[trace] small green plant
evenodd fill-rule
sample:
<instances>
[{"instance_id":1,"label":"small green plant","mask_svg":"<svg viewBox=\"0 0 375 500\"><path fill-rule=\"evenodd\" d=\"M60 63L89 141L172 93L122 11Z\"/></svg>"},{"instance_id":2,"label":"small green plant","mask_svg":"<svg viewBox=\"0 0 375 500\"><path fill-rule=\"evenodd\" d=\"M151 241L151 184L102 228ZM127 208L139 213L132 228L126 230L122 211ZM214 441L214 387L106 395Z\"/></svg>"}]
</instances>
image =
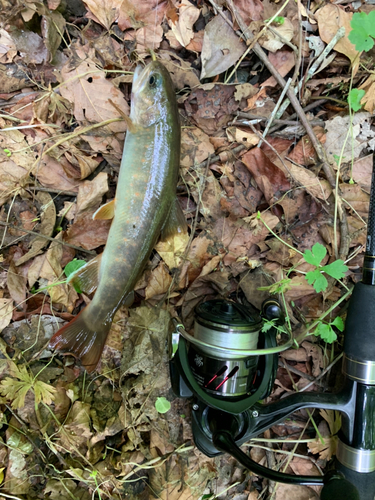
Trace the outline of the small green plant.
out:
<instances>
[{"instance_id":1,"label":"small green plant","mask_svg":"<svg viewBox=\"0 0 375 500\"><path fill-rule=\"evenodd\" d=\"M268 291L271 294L277 294L284 293L290 289L291 287L291 281L293 281L289 278L284 278L279 281L274 283L271 285L262 287L258 287L258 290L264 291Z\"/></svg>"},{"instance_id":2,"label":"small green plant","mask_svg":"<svg viewBox=\"0 0 375 500\"><path fill-rule=\"evenodd\" d=\"M159 397L156 399L155 406L156 410L160 413L165 413L169 411L171 407L171 405L169 401L164 397Z\"/></svg>"},{"instance_id":3,"label":"small green plant","mask_svg":"<svg viewBox=\"0 0 375 500\"><path fill-rule=\"evenodd\" d=\"M272 22L279 25L283 25L285 21L285 17L281 16L276 16L273 20ZM266 22L268 22L272 19L270 18L265 21Z\"/></svg>"},{"instance_id":4,"label":"small green plant","mask_svg":"<svg viewBox=\"0 0 375 500\"><path fill-rule=\"evenodd\" d=\"M72 274L85 265L86 265L86 261L80 260L79 260L75 258L65 266L64 271L65 274L68 279L71 274ZM75 289L77 293L82 293L78 286L76 286L73 282L74 289Z\"/></svg>"},{"instance_id":5,"label":"small green plant","mask_svg":"<svg viewBox=\"0 0 375 500\"><path fill-rule=\"evenodd\" d=\"M325 247L319 243L316 243L311 250L305 250L303 255L306 262L316 267L316 269L307 273L306 278L309 284L312 285L317 293L324 291L328 287L328 282L323 273L327 274L332 277L338 280L343 278L348 268L340 258L330 264L323 266L319 265L326 255L327 251Z\"/></svg>"},{"instance_id":6,"label":"small green plant","mask_svg":"<svg viewBox=\"0 0 375 500\"><path fill-rule=\"evenodd\" d=\"M362 89L358 89L354 88L350 92L348 96L348 103L350 107L354 112L359 111L362 107L361 100L364 96L366 92Z\"/></svg>"},{"instance_id":7,"label":"small green plant","mask_svg":"<svg viewBox=\"0 0 375 500\"><path fill-rule=\"evenodd\" d=\"M264 320L264 322L261 331L264 333L268 331L272 328L274 328L280 333L288 333L285 326L283 325L278 325L277 323L278 319L276 318L275 318L271 320Z\"/></svg>"},{"instance_id":8,"label":"small green plant","mask_svg":"<svg viewBox=\"0 0 375 500\"><path fill-rule=\"evenodd\" d=\"M369 51L374 46L375 30L375 11L372 11L368 14L363 12L359 13L354 13L350 24L352 29L350 32L348 37L351 43L355 45L356 50L361 51Z\"/></svg>"},{"instance_id":9,"label":"small green plant","mask_svg":"<svg viewBox=\"0 0 375 500\"><path fill-rule=\"evenodd\" d=\"M314 332L313 332L315 336L321 337L324 341L328 343L332 343L337 340L337 335L332 327L337 328L340 332L344 332L344 323L341 317L336 317L333 321L328 323L321 321L318 325Z\"/></svg>"}]
</instances>

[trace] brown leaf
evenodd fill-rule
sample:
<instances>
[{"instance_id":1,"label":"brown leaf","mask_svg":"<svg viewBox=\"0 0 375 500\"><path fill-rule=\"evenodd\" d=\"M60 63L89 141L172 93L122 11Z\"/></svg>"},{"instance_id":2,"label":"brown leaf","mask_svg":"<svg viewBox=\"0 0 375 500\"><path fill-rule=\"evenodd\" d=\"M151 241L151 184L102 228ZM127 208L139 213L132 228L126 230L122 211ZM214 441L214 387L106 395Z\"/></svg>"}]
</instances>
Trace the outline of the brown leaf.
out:
<instances>
[{"instance_id":1,"label":"brown leaf","mask_svg":"<svg viewBox=\"0 0 375 500\"><path fill-rule=\"evenodd\" d=\"M302 167L296 165L292 163L288 163L288 168L293 179L310 194L314 197L322 200L327 201L332 192L332 190L328 181L324 179L319 179L314 172Z\"/></svg>"},{"instance_id":2,"label":"brown leaf","mask_svg":"<svg viewBox=\"0 0 375 500\"><path fill-rule=\"evenodd\" d=\"M215 151L213 146L210 141L209 136L197 127L182 129L181 146L181 166L188 168L195 164L199 164L208 158L209 155L214 155Z\"/></svg>"},{"instance_id":3,"label":"brown leaf","mask_svg":"<svg viewBox=\"0 0 375 500\"><path fill-rule=\"evenodd\" d=\"M260 38L259 42L262 47L274 53L276 52L284 46L284 43L278 35L269 30L267 30L265 34ZM292 23L289 19L285 17L283 25L273 26L273 30L286 40L289 41L293 38L294 34L294 28Z\"/></svg>"},{"instance_id":4,"label":"brown leaf","mask_svg":"<svg viewBox=\"0 0 375 500\"><path fill-rule=\"evenodd\" d=\"M235 64L244 52L246 48L245 44L241 42L239 38L221 16L217 15L206 25L205 29L201 56L202 64L201 80L204 78L208 78L222 73Z\"/></svg>"},{"instance_id":5,"label":"brown leaf","mask_svg":"<svg viewBox=\"0 0 375 500\"><path fill-rule=\"evenodd\" d=\"M108 190L108 173L101 172L91 181L85 180L80 184L77 198L76 217L82 212L95 210L101 205L103 196Z\"/></svg>"},{"instance_id":6,"label":"brown leaf","mask_svg":"<svg viewBox=\"0 0 375 500\"><path fill-rule=\"evenodd\" d=\"M269 159L260 148L253 148L242 157L242 160L256 180L258 186L263 193L267 201L270 205L276 202L280 198L282 193L290 189L290 184L284 172L273 163Z\"/></svg>"},{"instance_id":7,"label":"brown leaf","mask_svg":"<svg viewBox=\"0 0 375 500\"><path fill-rule=\"evenodd\" d=\"M241 15L243 20L248 27L251 21L258 21L263 20L263 14L264 8L261 0L234 0L234 4L238 10Z\"/></svg>"},{"instance_id":8,"label":"brown leaf","mask_svg":"<svg viewBox=\"0 0 375 500\"><path fill-rule=\"evenodd\" d=\"M371 181L373 164L373 154L367 155L355 161L353 165L352 172L353 180L363 189L367 192L370 192Z\"/></svg>"},{"instance_id":9,"label":"brown leaf","mask_svg":"<svg viewBox=\"0 0 375 500\"><path fill-rule=\"evenodd\" d=\"M78 192L78 188L81 181L69 178L64 169L61 161L58 161L50 156L46 155L40 160L37 171L35 174L37 179L43 187L55 189L59 189L65 191Z\"/></svg>"},{"instance_id":10,"label":"brown leaf","mask_svg":"<svg viewBox=\"0 0 375 500\"><path fill-rule=\"evenodd\" d=\"M40 216L41 222L40 226L36 230L39 234L44 235L49 237L53 234L53 230L56 222L56 212L54 203L50 194L46 192L38 192L35 198L41 205L41 212ZM23 264L40 253L42 248L50 241L40 236L35 236L32 241L30 250L20 258L16 260L15 265L19 266Z\"/></svg>"},{"instance_id":11,"label":"brown leaf","mask_svg":"<svg viewBox=\"0 0 375 500\"><path fill-rule=\"evenodd\" d=\"M361 217L367 217L369 209L369 195L363 191L359 185L352 185L343 183L339 185L342 192L342 197L349 203L351 208L357 212L358 212Z\"/></svg>"},{"instance_id":12,"label":"brown leaf","mask_svg":"<svg viewBox=\"0 0 375 500\"><path fill-rule=\"evenodd\" d=\"M0 30L0 62L4 64L12 62L14 57L17 55L17 50L16 45L10 34L2 28Z\"/></svg>"},{"instance_id":13,"label":"brown leaf","mask_svg":"<svg viewBox=\"0 0 375 500\"><path fill-rule=\"evenodd\" d=\"M301 138L288 156L292 160L300 165L310 166L311 165L315 165L317 156L315 149L308 135ZM323 127L315 126L313 129L318 140L323 144L325 141L325 136Z\"/></svg>"},{"instance_id":14,"label":"brown leaf","mask_svg":"<svg viewBox=\"0 0 375 500\"><path fill-rule=\"evenodd\" d=\"M359 57L360 53L356 50L354 45L350 41L348 37L351 30L350 24L353 14L345 11L337 5L327 4L316 12L315 15L317 19L319 28L319 35L324 42L328 44L337 32L340 27L345 27L345 36L339 40L337 44L334 47L335 50L343 54L349 58L353 65L354 76L359 66Z\"/></svg>"},{"instance_id":15,"label":"brown leaf","mask_svg":"<svg viewBox=\"0 0 375 500\"><path fill-rule=\"evenodd\" d=\"M295 53L287 50L279 50L274 53L270 52L268 55L269 60L276 69L277 69L281 76L286 76L289 72L295 65ZM274 87L278 84L273 76L272 76L260 85L263 87Z\"/></svg>"},{"instance_id":16,"label":"brown leaf","mask_svg":"<svg viewBox=\"0 0 375 500\"><path fill-rule=\"evenodd\" d=\"M105 70L101 70L89 59L82 60L73 70L67 63L62 69L61 74L63 84L60 91L63 97L74 103L74 116L80 122L85 123L99 123L114 118L121 117L115 107L110 104L109 99L121 109L124 114L129 115L129 107L121 91L115 87L111 81L106 78ZM107 126L112 132L124 132L126 128L125 121L121 121L112 123ZM83 53L79 51L78 56L85 57ZM108 3L104 4L108 10Z\"/></svg>"},{"instance_id":17,"label":"brown leaf","mask_svg":"<svg viewBox=\"0 0 375 500\"><path fill-rule=\"evenodd\" d=\"M189 240L189 234L184 232L185 233L177 233L172 236L166 240L159 241L155 247L155 249L163 260L170 270L177 268L181 263L182 259L181 258L184 253Z\"/></svg>"},{"instance_id":18,"label":"brown leaf","mask_svg":"<svg viewBox=\"0 0 375 500\"><path fill-rule=\"evenodd\" d=\"M9 298L0 298L0 332L2 332L9 324L12 318L13 310L13 299Z\"/></svg>"},{"instance_id":19,"label":"brown leaf","mask_svg":"<svg viewBox=\"0 0 375 500\"><path fill-rule=\"evenodd\" d=\"M201 11L187 0L182 0L179 4L179 14L177 23L171 20L169 22L170 26L178 41L182 46L186 47L192 39L194 35L193 28L194 23L196 22Z\"/></svg>"},{"instance_id":20,"label":"brown leaf","mask_svg":"<svg viewBox=\"0 0 375 500\"><path fill-rule=\"evenodd\" d=\"M16 307L20 307L21 309L25 309L26 289L26 280L19 270L12 263L9 268L7 275L7 286L10 294L15 303Z\"/></svg>"},{"instance_id":21,"label":"brown leaf","mask_svg":"<svg viewBox=\"0 0 375 500\"><path fill-rule=\"evenodd\" d=\"M108 30L118 17L119 13L119 9L122 2L122 0L108 0L104 3L100 0L83 0L90 12L86 13L86 17L90 18L97 22L98 22Z\"/></svg>"},{"instance_id":22,"label":"brown leaf","mask_svg":"<svg viewBox=\"0 0 375 500\"><path fill-rule=\"evenodd\" d=\"M64 240L68 243L78 246L80 246L88 250L92 250L106 243L110 226L112 221L110 220L93 220L92 218L93 212L86 212L79 214L74 223L67 231Z\"/></svg>"},{"instance_id":23,"label":"brown leaf","mask_svg":"<svg viewBox=\"0 0 375 500\"><path fill-rule=\"evenodd\" d=\"M119 28L123 31L130 28L137 28L144 25L157 26L160 24L168 8L168 2L164 0L149 0L142 2L135 0L125 0L120 3L118 21Z\"/></svg>"},{"instance_id":24,"label":"brown leaf","mask_svg":"<svg viewBox=\"0 0 375 500\"><path fill-rule=\"evenodd\" d=\"M172 277L167 271L165 266L163 262L160 262L158 266L152 271L147 285L145 291L145 296L146 300L150 299L156 295L160 295L166 293L169 289L172 282Z\"/></svg>"}]
</instances>

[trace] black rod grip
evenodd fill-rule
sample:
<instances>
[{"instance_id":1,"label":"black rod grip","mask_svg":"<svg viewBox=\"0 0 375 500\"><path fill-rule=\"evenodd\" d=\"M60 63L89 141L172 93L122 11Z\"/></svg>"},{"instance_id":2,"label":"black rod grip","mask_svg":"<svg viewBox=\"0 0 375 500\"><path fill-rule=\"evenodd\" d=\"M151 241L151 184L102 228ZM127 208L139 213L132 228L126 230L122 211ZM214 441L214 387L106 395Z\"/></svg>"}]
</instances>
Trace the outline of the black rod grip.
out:
<instances>
[{"instance_id":1,"label":"black rod grip","mask_svg":"<svg viewBox=\"0 0 375 500\"><path fill-rule=\"evenodd\" d=\"M359 500L374 500L375 494L375 472L365 473L361 473L350 469L346 467L340 463L336 459L336 466L338 471L342 473L347 481L354 485L359 494ZM344 496L343 497L337 496L339 497L331 497L332 499L337 498L348 498Z\"/></svg>"},{"instance_id":2,"label":"black rod grip","mask_svg":"<svg viewBox=\"0 0 375 500\"><path fill-rule=\"evenodd\" d=\"M370 285L360 282L355 285L352 296L350 300L345 327L344 344L344 351L346 355L359 361L375 361L375 286Z\"/></svg>"},{"instance_id":3,"label":"black rod grip","mask_svg":"<svg viewBox=\"0 0 375 500\"><path fill-rule=\"evenodd\" d=\"M375 155L373 155L373 165L371 185L370 198L367 232L366 248L363 267L363 276L362 280L364 284L375 285Z\"/></svg>"}]
</instances>

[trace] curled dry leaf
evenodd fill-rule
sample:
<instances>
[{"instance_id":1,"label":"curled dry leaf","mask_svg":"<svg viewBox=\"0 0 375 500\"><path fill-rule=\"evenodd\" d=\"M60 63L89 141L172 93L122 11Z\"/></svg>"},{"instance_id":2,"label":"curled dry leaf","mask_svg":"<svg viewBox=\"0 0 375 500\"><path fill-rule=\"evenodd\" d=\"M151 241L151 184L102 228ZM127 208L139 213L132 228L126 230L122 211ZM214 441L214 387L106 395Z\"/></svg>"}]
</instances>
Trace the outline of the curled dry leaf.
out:
<instances>
[{"instance_id":1,"label":"curled dry leaf","mask_svg":"<svg viewBox=\"0 0 375 500\"><path fill-rule=\"evenodd\" d=\"M158 266L152 271L147 285L145 291L145 296L146 300L150 299L156 295L160 295L167 292L172 282L172 277L167 271L164 263L160 262Z\"/></svg>"},{"instance_id":2,"label":"curled dry leaf","mask_svg":"<svg viewBox=\"0 0 375 500\"><path fill-rule=\"evenodd\" d=\"M97 209L101 204L103 195L108 191L108 177L107 173L101 172L91 181L83 181L80 185L77 197L76 215L80 214L80 213L85 211Z\"/></svg>"},{"instance_id":3,"label":"curled dry leaf","mask_svg":"<svg viewBox=\"0 0 375 500\"><path fill-rule=\"evenodd\" d=\"M181 263L182 259L181 258L184 253L189 240L189 236L187 232L182 233L176 233L171 237L164 241L159 241L155 247L155 249L163 260L170 270L177 268Z\"/></svg>"},{"instance_id":4,"label":"curled dry leaf","mask_svg":"<svg viewBox=\"0 0 375 500\"><path fill-rule=\"evenodd\" d=\"M199 9L187 0L182 0L179 6L179 11L178 20L175 22L174 20L170 19L169 23L174 34L179 43L183 46L186 47L192 39L194 35L193 28L194 23L196 22L198 18L200 13Z\"/></svg>"},{"instance_id":5,"label":"curled dry leaf","mask_svg":"<svg viewBox=\"0 0 375 500\"><path fill-rule=\"evenodd\" d=\"M201 56L202 62L202 66L201 79L215 76L222 73L235 64L245 51L247 47L240 40L233 30L220 15L217 15L206 25L205 29Z\"/></svg>"},{"instance_id":6,"label":"curled dry leaf","mask_svg":"<svg viewBox=\"0 0 375 500\"><path fill-rule=\"evenodd\" d=\"M259 42L262 47L274 53L276 52L284 46L284 43L278 35L278 34L286 40L289 41L293 38L294 32L293 24L288 18L284 18L284 23L278 26L273 26L272 31L269 29L267 30L265 35L260 38Z\"/></svg>"},{"instance_id":7,"label":"curled dry leaf","mask_svg":"<svg viewBox=\"0 0 375 500\"><path fill-rule=\"evenodd\" d=\"M67 231L64 240L68 243L84 248L88 250L92 250L106 243L112 220L93 220L92 217L94 211L84 212L77 216L72 226Z\"/></svg>"},{"instance_id":8,"label":"curled dry leaf","mask_svg":"<svg viewBox=\"0 0 375 500\"><path fill-rule=\"evenodd\" d=\"M35 197L41 206L40 218L41 222L39 227L34 230L42 235L50 237L52 235L56 220L56 212L54 203L50 194L46 192L38 192ZM20 266L32 258L41 253L41 249L50 241L42 236L35 236L32 241L30 250L15 262L15 266Z\"/></svg>"}]
</instances>

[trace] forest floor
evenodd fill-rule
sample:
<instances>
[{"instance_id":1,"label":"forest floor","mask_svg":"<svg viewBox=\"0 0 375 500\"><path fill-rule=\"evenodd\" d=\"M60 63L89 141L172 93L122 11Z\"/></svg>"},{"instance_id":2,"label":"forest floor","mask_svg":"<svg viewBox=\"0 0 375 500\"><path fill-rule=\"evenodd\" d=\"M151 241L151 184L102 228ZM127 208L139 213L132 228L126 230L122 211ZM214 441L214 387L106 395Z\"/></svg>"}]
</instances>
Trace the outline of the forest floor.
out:
<instances>
[{"instance_id":1,"label":"forest floor","mask_svg":"<svg viewBox=\"0 0 375 500\"><path fill-rule=\"evenodd\" d=\"M340 382L343 327L351 287L361 279L375 134L372 122L375 98L372 4L346 0L316 2L255 0L83 0L1 0L0 62L0 498L35 500L145 499L192 500L316 499L320 489L276 484L251 474L228 455L210 459L193 447L190 403L173 395L169 378L167 342L174 316L191 332L196 305L210 298L229 298L258 308L269 295L280 300L298 347L282 352L270 402L296 391L333 390ZM57 355L47 347L50 336L71 319L91 300L65 282L72 269L103 251L111 222L91 219L98 206L114 198L126 129L123 114L129 115L132 77L136 64L150 61L150 48L169 71L176 89L182 129L182 147L178 199L188 224L188 231L157 245L135 289L135 304L118 310L99 367L90 376L74 357ZM259 464L294 474L322 475L334 452L341 419L332 411L299 411L243 447Z\"/></svg>"}]
</instances>

